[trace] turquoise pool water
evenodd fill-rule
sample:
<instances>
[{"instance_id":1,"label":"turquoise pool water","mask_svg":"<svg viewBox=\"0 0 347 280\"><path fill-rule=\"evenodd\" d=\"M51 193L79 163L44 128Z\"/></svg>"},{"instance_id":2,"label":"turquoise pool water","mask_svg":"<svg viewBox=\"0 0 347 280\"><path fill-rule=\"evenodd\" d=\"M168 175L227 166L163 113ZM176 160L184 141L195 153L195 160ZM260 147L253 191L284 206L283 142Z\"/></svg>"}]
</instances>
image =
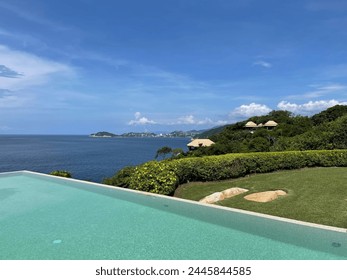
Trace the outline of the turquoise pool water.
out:
<instances>
[{"instance_id":1,"label":"turquoise pool water","mask_svg":"<svg viewBox=\"0 0 347 280\"><path fill-rule=\"evenodd\" d=\"M0 174L0 259L148 259L158 259L162 260L173 259L287 259L347 259L347 232L314 227L253 215L240 211L232 211L218 207L212 207L159 196L155 196L83 182L74 181L26 172Z\"/></svg>"}]
</instances>

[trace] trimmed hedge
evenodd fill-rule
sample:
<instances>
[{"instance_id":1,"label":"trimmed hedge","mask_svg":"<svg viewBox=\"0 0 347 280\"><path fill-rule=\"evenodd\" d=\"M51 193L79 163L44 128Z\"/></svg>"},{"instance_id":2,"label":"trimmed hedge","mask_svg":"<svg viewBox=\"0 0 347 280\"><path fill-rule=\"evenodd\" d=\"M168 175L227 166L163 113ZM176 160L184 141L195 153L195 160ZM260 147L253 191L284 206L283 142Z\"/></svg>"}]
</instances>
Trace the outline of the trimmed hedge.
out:
<instances>
[{"instance_id":1,"label":"trimmed hedge","mask_svg":"<svg viewBox=\"0 0 347 280\"><path fill-rule=\"evenodd\" d=\"M248 174L273 172L272 171L288 169L297 169L307 167L318 167L347 166L347 150L317 150L313 151L298 151L276 152L230 154L215 156L183 158L174 160L159 161L151 161L139 166L135 167L132 173L127 175L122 178L122 182L126 182L123 186L133 189L162 194L172 194L179 184L194 181L214 181L235 178L244 176ZM105 183L111 184L112 180L108 179ZM119 179L120 170L115 176Z\"/></svg>"}]
</instances>

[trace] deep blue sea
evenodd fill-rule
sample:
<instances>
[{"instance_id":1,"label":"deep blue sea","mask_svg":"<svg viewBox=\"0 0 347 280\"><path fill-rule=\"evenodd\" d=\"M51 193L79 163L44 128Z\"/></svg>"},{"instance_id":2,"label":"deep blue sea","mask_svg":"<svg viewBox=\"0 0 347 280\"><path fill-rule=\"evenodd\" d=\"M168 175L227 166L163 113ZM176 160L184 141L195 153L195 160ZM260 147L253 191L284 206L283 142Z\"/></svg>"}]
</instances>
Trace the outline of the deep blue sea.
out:
<instances>
[{"instance_id":1,"label":"deep blue sea","mask_svg":"<svg viewBox=\"0 0 347 280\"><path fill-rule=\"evenodd\" d=\"M87 136L57 136L49 135L41 136L37 135L33 136L29 135L22 136L16 135L0 135L0 172L27 170L45 173L49 173L55 170L66 170L72 173L73 178L87 180L97 182L101 182L103 178L112 176L117 171L126 166L140 164L154 159L157 150L164 146L168 146L172 148L181 148L187 150L187 145L191 140L188 138L94 138Z\"/></svg>"}]
</instances>

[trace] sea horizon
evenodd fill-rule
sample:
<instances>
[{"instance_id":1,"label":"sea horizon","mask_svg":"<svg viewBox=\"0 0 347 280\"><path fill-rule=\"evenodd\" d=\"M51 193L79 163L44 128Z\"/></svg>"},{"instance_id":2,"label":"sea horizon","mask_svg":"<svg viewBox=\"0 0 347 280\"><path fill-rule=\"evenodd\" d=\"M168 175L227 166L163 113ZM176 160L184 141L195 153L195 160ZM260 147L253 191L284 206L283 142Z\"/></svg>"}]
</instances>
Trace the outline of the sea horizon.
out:
<instances>
[{"instance_id":1,"label":"sea horizon","mask_svg":"<svg viewBox=\"0 0 347 280\"><path fill-rule=\"evenodd\" d=\"M0 134L0 172L5 172L23 170L27 170L39 172L47 174L55 170L65 170L72 173L72 177L78 179L101 183L104 178L112 176L118 171L124 167L137 165L155 159L156 151L163 146L169 146L173 148L181 148L187 151L187 145L190 139L179 137L175 138L165 137L91 137L83 135L15 134Z\"/></svg>"}]
</instances>

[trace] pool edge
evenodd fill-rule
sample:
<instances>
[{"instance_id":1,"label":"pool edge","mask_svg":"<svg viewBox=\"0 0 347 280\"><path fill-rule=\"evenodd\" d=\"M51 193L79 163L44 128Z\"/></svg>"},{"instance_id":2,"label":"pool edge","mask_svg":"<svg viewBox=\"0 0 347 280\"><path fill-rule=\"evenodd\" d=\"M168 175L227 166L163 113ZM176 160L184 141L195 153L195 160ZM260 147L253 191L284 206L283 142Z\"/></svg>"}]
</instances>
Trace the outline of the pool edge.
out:
<instances>
[{"instance_id":1,"label":"pool edge","mask_svg":"<svg viewBox=\"0 0 347 280\"><path fill-rule=\"evenodd\" d=\"M347 233L347 228L343 228L325 225L308 222L287 218L280 217L251 211L228 207L217 205L206 204L191 200L168 196L152 193L113 186L78 179L61 177L27 170L19 170L21 171L0 172L0 178L2 174L3 175L11 175L32 174L32 175L50 178L56 180L67 181L71 181L79 183L87 184L102 188L111 189L116 189L123 192L134 193L146 196L162 198L174 201L184 202L189 204L201 206L214 209L219 209L225 211L236 213L244 214L267 219L293 224L314 228L343 233Z\"/></svg>"}]
</instances>

